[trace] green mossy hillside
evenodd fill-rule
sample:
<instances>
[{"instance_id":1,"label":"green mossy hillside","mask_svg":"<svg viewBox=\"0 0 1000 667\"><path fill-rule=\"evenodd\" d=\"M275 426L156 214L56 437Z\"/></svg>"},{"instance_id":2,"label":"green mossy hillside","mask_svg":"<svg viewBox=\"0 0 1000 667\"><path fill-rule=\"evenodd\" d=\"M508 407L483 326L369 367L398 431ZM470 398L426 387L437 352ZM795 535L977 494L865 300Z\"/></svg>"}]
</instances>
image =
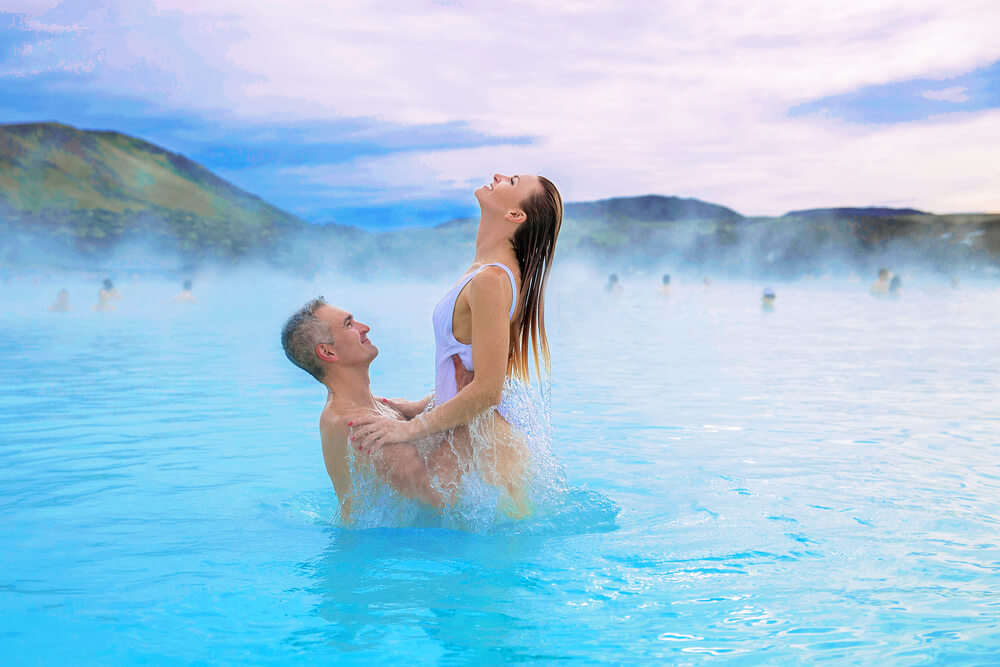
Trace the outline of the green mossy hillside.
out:
<instances>
[{"instance_id":1,"label":"green mossy hillside","mask_svg":"<svg viewBox=\"0 0 1000 667\"><path fill-rule=\"evenodd\" d=\"M55 123L0 125L0 215L7 225L53 237L86 252L106 250L131 233L159 239L166 246L185 255L236 258L267 247L307 224L242 190L181 155L118 132L86 131Z\"/></svg>"}]
</instances>

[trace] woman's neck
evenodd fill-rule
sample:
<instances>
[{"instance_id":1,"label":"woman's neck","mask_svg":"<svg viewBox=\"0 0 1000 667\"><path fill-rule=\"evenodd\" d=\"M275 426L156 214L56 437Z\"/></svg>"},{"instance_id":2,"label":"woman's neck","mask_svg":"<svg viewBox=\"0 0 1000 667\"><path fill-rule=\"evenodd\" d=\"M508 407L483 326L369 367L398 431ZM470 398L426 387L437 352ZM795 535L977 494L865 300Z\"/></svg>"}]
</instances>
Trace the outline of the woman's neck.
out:
<instances>
[{"instance_id":1,"label":"woman's neck","mask_svg":"<svg viewBox=\"0 0 1000 667\"><path fill-rule=\"evenodd\" d=\"M476 237L474 264L485 264L499 262L507 264L516 263L516 255L513 248L508 230L499 225L485 225L481 223Z\"/></svg>"}]
</instances>

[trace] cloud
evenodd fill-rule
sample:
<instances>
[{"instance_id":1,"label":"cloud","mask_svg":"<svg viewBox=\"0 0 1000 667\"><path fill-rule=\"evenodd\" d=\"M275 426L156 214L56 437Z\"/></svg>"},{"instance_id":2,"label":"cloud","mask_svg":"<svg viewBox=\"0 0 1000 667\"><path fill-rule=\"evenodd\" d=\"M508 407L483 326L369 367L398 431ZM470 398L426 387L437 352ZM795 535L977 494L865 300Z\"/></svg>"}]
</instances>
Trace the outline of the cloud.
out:
<instances>
[{"instance_id":1,"label":"cloud","mask_svg":"<svg viewBox=\"0 0 1000 667\"><path fill-rule=\"evenodd\" d=\"M56 34L79 33L85 29L78 25L47 24L34 20L28 20L25 24L25 28L31 32Z\"/></svg>"},{"instance_id":2,"label":"cloud","mask_svg":"<svg viewBox=\"0 0 1000 667\"><path fill-rule=\"evenodd\" d=\"M963 86L954 86L938 90L926 90L921 93L921 96L927 99L935 101L945 101L955 103L963 103L969 101L970 97L967 93L967 88Z\"/></svg>"},{"instance_id":3,"label":"cloud","mask_svg":"<svg viewBox=\"0 0 1000 667\"><path fill-rule=\"evenodd\" d=\"M60 4L60 0L5 0L4 5L4 11L10 14L31 15L36 15L50 10Z\"/></svg>"},{"instance_id":4,"label":"cloud","mask_svg":"<svg viewBox=\"0 0 1000 667\"><path fill-rule=\"evenodd\" d=\"M1000 108L1000 60L991 64L959 75L936 79L920 78L864 87L844 94L825 97L794 106L788 113L793 117L812 115L823 118L835 118L854 123L895 123L923 120L948 113L977 111Z\"/></svg>"},{"instance_id":5,"label":"cloud","mask_svg":"<svg viewBox=\"0 0 1000 667\"><path fill-rule=\"evenodd\" d=\"M275 171L371 204L437 197L468 197L465 189L497 171L541 171L554 177L570 200L654 192L704 198L750 213L773 213L828 204L896 203L919 207L1000 208L1000 193L983 178L996 173L982 147L995 138L996 113L987 107L939 119L923 113L875 125L818 109L789 118L788 109L904 81L944 81L1000 60L1000 43L994 38L1000 7L990 0L879 0L861 5L804 0L776 0L765 5L717 0L696 3L504 2L394 0L385 2L290 0L280 3L248 3L236 0L156 0L97 11L83 3L65 4L36 18L46 24L82 25L90 31L76 44L83 54L105 53L103 64L88 80L89 89L154 98L162 108L230 118L242 125L366 119L420 132L423 127L457 124L482 137L531 137L516 145L427 146ZM953 103L920 98L934 83L906 93L928 105Z\"/></svg>"},{"instance_id":6,"label":"cloud","mask_svg":"<svg viewBox=\"0 0 1000 667\"><path fill-rule=\"evenodd\" d=\"M713 202L752 202L734 207L746 214L778 213L810 206L912 206L940 212L996 209L994 184L1000 181L1000 167L992 155L1000 142L1000 110L952 118L905 124L874 130L838 124L817 128L807 120L765 124L749 137L720 137L717 145L692 138L676 160L663 164L657 155L642 154L643 160L620 161L621 151L614 145L589 149L589 156L599 163L615 163L616 191L607 192L606 170L579 168L573 162L581 153L572 143L472 148L380 156L329 167L304 167L295 171L298 179L326 187L329 197L371 197L380 201L413 201L426 198L449 197L471 199L471 191L493 173L538 172L551 177L559 185L567 201L591 200L594 192L606 192L608 196L654 193L685 193ZM778 203L768 212L750 206L759 199ZM914 182L923 182L918 197L913 190ZM754 150L759 143L767 144L770 150ZM925 179L926 173L936 173L933 183Z\"/></svg>"}]
</instances>

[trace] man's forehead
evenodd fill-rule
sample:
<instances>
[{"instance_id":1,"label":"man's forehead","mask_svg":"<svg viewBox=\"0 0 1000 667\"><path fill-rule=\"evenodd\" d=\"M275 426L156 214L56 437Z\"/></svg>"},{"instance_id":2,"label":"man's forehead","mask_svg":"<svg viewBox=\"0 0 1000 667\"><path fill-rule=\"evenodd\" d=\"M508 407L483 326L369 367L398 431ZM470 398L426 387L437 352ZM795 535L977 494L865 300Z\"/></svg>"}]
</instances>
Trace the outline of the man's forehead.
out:
<instances>
[{"instance_id":1,"label":"man's forehead","mask_svg":"<svg viewBox=\"0 0 1000 667\"><path fill-rule=\"evenodd\" d=\"M316 316L331 323L342 323L347 317L352 317L350 313L339 308L328 304L325 304L318 309L315 313Z\"/></svg>"}]
</instances>

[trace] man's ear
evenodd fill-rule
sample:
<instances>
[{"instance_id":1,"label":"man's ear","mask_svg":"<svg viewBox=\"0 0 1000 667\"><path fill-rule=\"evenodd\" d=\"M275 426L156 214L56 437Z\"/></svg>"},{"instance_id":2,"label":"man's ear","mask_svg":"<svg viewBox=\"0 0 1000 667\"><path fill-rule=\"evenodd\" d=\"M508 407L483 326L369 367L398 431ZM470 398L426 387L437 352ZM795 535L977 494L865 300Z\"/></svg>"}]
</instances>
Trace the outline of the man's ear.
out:
<instances>
[{"instance_id":1,"label":"man's ear","mask_svg":"<svg viewBox=\"0 0 1000 667\"><path fill-rule=\"evenodd\" d=\"M327 362L337 362L338 358L332 345L324 343L320 343L315 346L315 353L320 360Z\"/></svg>"},{"instance_id":2,"label":"man's ear","mask_svg":"<svg viewBox=\"0 0 1000 667\"><path fill-rule=\"evenodd\" d=\"M505 217L507 220L516 224L520 224L524 222L526 218L525 212L519 209L508 211Z\"/></svg>"}]
</instances>

